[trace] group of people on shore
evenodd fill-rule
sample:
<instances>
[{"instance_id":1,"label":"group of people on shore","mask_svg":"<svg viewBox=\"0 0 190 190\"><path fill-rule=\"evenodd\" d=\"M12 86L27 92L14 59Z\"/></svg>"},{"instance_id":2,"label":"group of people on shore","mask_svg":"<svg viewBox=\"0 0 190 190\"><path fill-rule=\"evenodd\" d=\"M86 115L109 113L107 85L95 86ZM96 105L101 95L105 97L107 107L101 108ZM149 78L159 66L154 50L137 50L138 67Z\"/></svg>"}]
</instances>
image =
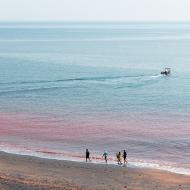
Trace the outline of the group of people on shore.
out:
<instances>
[{"instance_id":1,"label":"group of people on shore","mask_svg":"<svg viewBox=\"0 0 190 190\"><path fill-rule=\"evenodd\" d=\"M123 150L123 154L120 152L116 153L116 158L118 165L122 165L122 159L123 161L124 167L127 163L127 154L126 150ZM87 161L91 162L90 153L90 152L87 148L86 150L86 162L89 162ZM105 150L102 156L104 159L106 164L107 162L108 164L108 152L106 151Z\"/></svg>"}]
</instances>

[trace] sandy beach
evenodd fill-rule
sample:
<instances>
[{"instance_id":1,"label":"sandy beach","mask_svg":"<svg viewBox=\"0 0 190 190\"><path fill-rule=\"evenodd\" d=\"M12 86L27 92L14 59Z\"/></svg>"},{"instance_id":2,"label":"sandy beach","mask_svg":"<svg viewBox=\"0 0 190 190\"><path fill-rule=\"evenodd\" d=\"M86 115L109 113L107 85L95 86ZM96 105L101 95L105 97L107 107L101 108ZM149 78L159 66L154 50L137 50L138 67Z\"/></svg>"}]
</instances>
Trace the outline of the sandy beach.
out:
<instances>
[{"instance_id":1,"label":"sandy beach","mask_svg":"<svg viewBox=\"0 0 190 190\"><path fill-rule=\"evenodd\" d=\"M190 190L190 176L180 175L158 170L144 169L137 169L133 168L121 167L110 165L105 165L89 163L82 163L67 161L63 161L44 159L33 157L16 155L0 152L0 189L3 190L52 190L100 190L123 190L121 189L130 190Z\"/></svg>"}]
</instances>

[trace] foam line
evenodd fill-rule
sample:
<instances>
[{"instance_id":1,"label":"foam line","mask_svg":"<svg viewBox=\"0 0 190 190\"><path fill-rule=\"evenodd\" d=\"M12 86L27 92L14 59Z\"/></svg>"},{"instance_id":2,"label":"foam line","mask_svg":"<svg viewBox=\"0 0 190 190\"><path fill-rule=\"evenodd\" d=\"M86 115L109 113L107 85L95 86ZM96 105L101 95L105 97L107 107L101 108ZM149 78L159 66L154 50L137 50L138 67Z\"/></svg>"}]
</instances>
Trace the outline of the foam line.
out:
<instances>
[{"instance_id":1,"label":"foam line","mask_svg":"<svg viewBox=\"0 0 190 190\"><path fill-rule=\"evenodd\" d=\"M2 145L0 145L0 151L13 154L20 155L32 156L42 158L48 159L63 160L68 161L83 162L85 161L85 157L83 155L79 154L75 154L67 152L58 152L43 150L36 150L36 151L28 149L22 148L21 149L14 147L9 147ZM190 175L190 168L178 167L171 165L173 164L168 163L167 165L165 164L153 162L147 162L144 160L139 160L131 158L129 159L128 160L128 167L135 168L148 168L161 170L184 175ZM91 157L92 161L92 163L97 164L105 164L105 163L103 159L100 155L93 155L93 157ZM115 165L117 165L115 158L110 156L108 162L108 164Z\"/></svg>"}]
</instances>

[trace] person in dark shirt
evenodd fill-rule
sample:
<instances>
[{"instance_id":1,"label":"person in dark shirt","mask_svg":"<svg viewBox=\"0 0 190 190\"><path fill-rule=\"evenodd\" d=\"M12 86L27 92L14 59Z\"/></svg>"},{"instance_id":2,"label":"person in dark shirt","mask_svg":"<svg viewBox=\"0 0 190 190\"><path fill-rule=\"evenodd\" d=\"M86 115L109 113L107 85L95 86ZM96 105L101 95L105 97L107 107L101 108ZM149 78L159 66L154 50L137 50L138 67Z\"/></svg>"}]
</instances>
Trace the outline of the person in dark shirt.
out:
<instances>
[{"instance_id":1,"label":"person in dark shirt","mask_svg":"<svg viewBox=\"0 0 190 190\"><path fill-rule=\"evenodd\" d=\"M123 152L124 165L126 165L127 161L127 153L125 149Z\"/></svg>"},{"instance_id":2,"label":"person in dark shirt","mask_svg":"<svg viewBox=\"0 0 190 190\"><path fill-rule=\"evenodd\" d=\"M86 162L89 161L90 162L91 161L90 158L90 153L88 149L86 149Z\"/></svg>"}]
</instances>

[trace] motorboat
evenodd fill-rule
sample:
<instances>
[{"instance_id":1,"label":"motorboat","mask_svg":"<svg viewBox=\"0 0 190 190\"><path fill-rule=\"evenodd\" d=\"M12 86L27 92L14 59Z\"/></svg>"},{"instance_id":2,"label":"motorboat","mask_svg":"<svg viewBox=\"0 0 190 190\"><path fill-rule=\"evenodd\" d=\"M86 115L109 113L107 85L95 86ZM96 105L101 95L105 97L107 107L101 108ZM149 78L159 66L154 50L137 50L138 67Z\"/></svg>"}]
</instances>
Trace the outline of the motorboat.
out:
<instances>
[{"instance_id":1,"label":"motorboat","mask_svg":"<svg viewBox=\"0 0 190 190\"><path fill-rule=\"evenodd\" d=\"M167 76L171 74L171 68L166 68L162 71L161 72L162 75L166 75Z\"/></svg>"}]
</instances>

